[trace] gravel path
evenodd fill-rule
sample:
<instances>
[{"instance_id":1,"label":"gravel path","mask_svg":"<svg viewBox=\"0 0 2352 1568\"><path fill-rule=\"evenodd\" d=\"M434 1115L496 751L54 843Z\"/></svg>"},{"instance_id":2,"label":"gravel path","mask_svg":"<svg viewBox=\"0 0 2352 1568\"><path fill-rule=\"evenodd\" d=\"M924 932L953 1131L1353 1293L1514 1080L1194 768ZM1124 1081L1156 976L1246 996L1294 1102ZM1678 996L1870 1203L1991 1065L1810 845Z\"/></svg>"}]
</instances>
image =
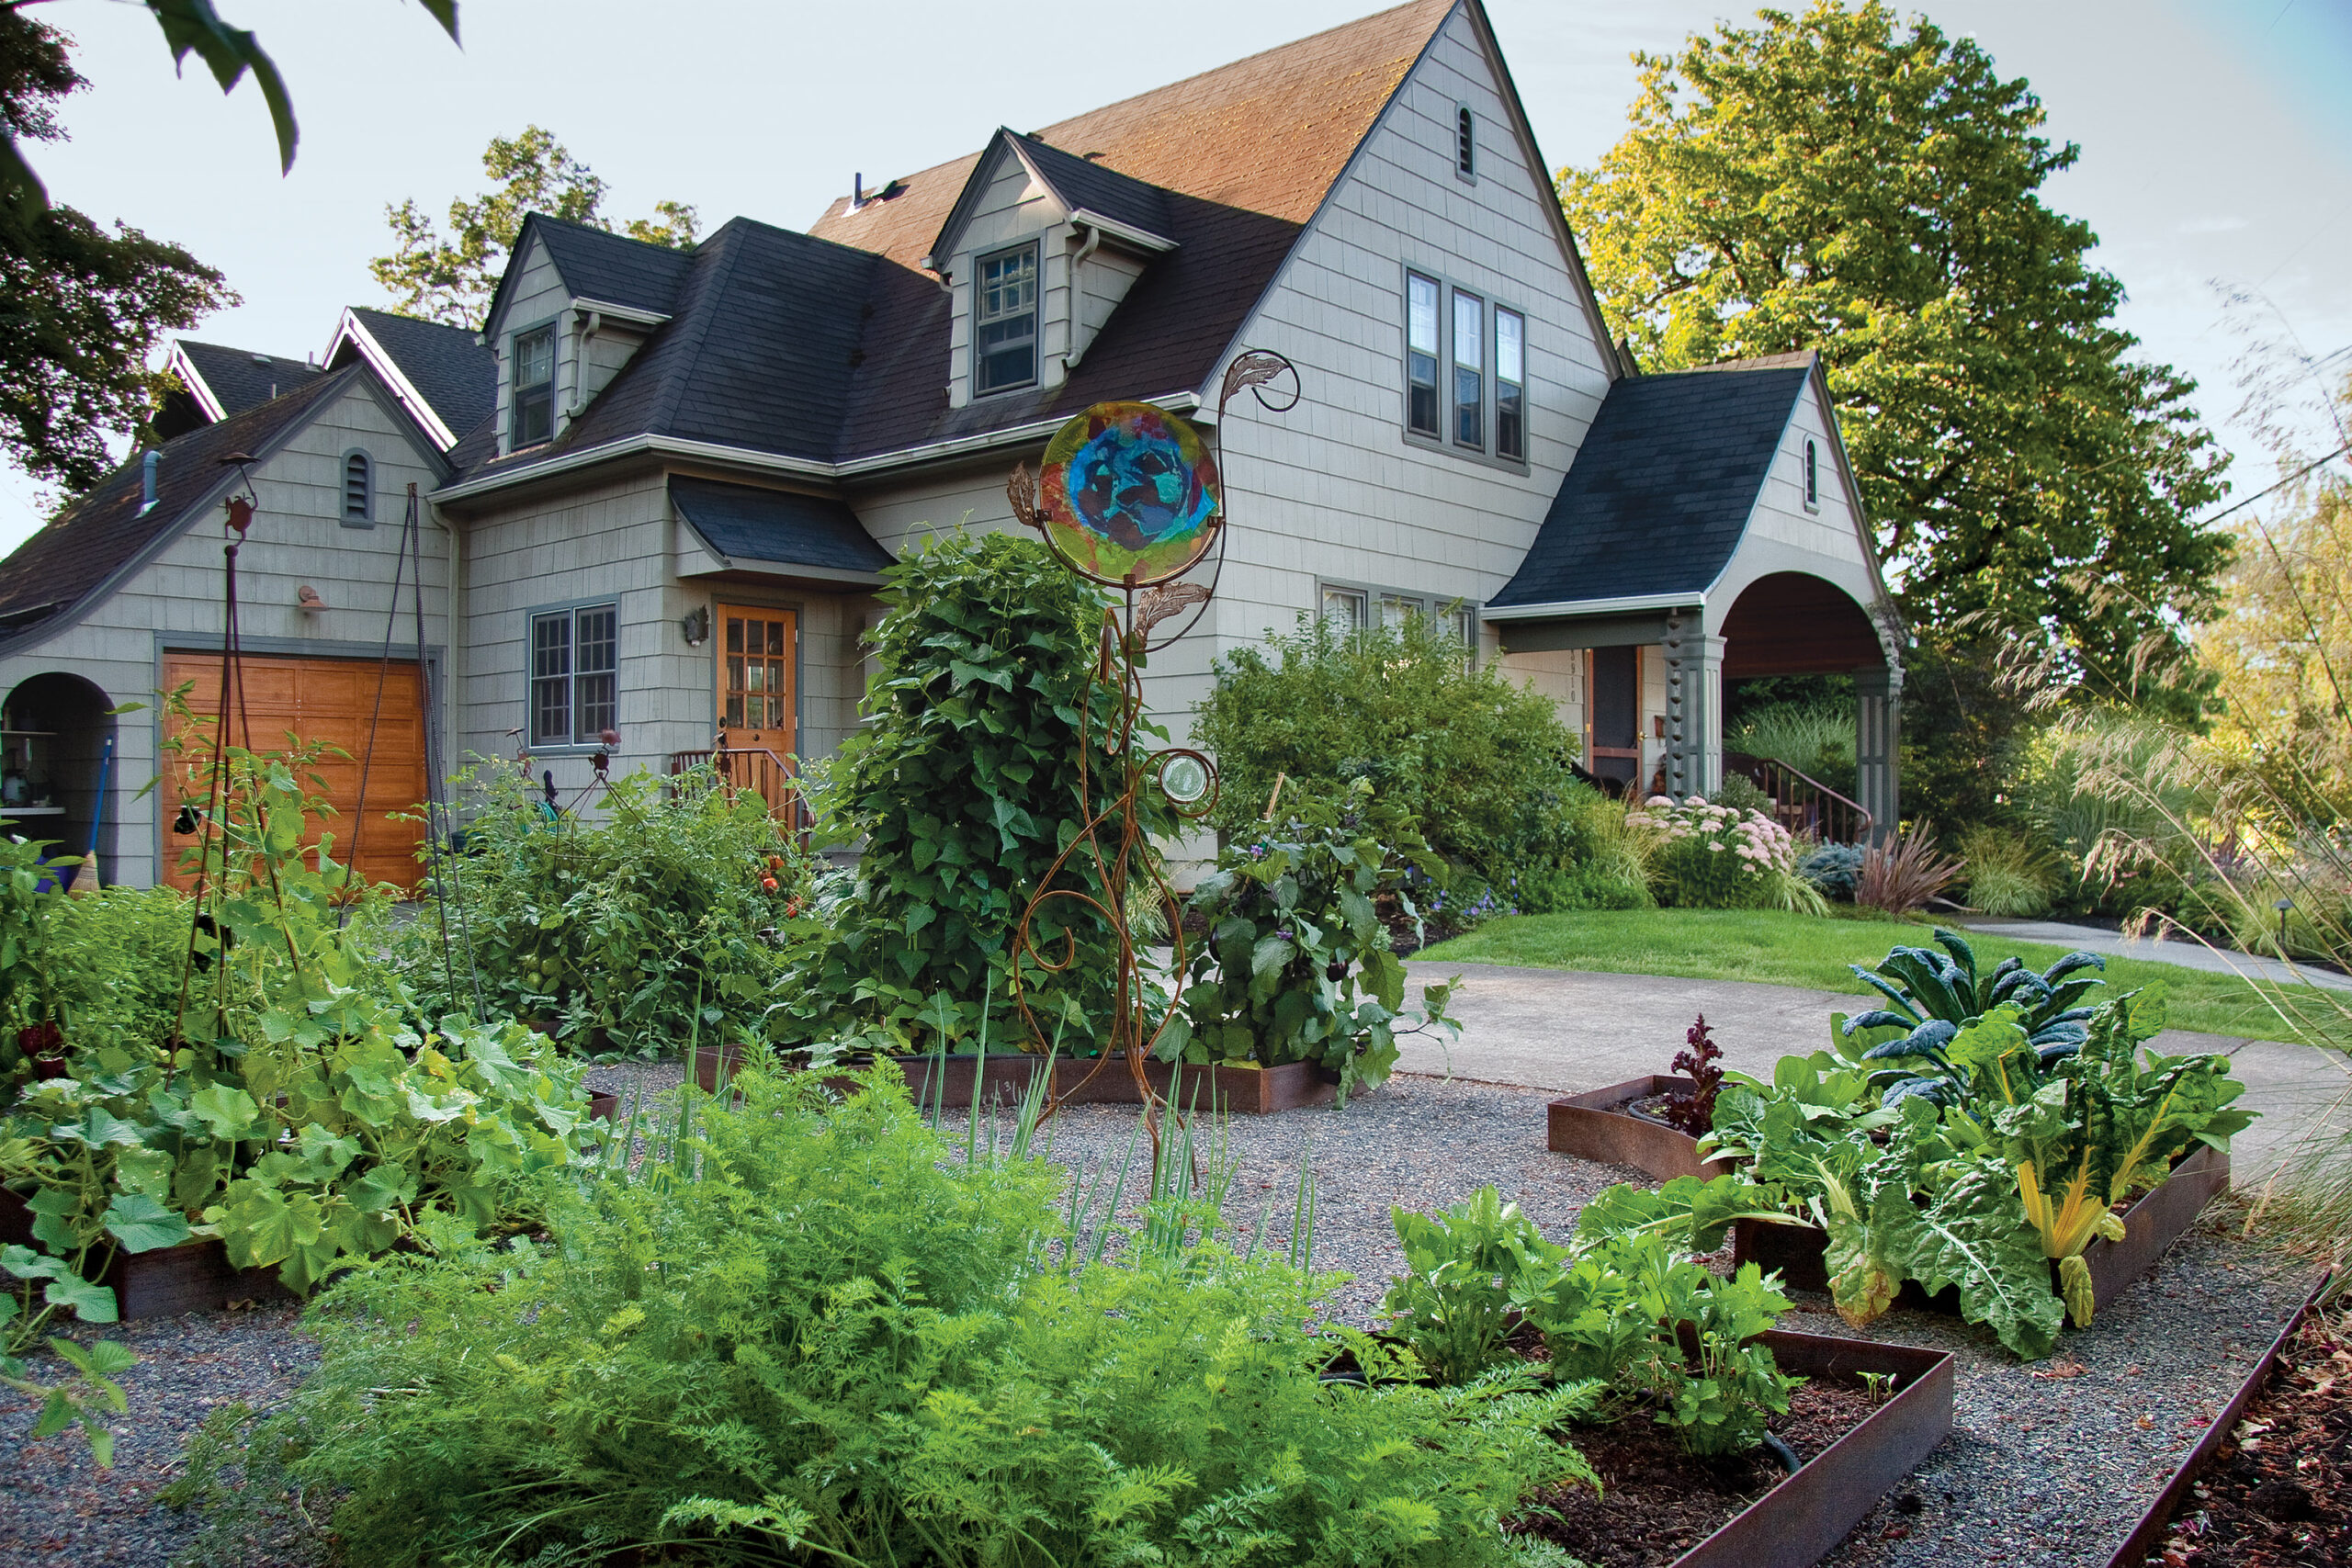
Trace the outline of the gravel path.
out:
<instances>
[{"instance_id":1,"label":"gravel path","mask_svg":"<svg viewBox=\"0 0 2352 1568\"><path fill-rule=\"evenodd\" d=\"M2024 1367L1957 1319L1900 1310L1873 1324L1865 1337L1953 1349L1960 1358L1954 1435L1825 1562L1838 1568L2098 1568L2310 1285L2302 1271L2215 1224L2178 1243L2157 1272L2103 1310L2092 1330L2067 1334L2052 1361ZM1544 1090L1403 1076L1346 1107L1231 1119L1226 1129L1230 1213L1246 1232L1272 1201L1269 1245L1284 1247L1301 1163L1312 1166L1318 1195L1312 1263L1355 1276L1336 1293L1340 1316L1367 1323L1400 1261L1388 1209L1438 1209L1491 1181L1556 1237L1595 1191L1636 1173L1549 1154L1543 1140ZM78 1440L52 1439L24 1451L0 1495L0 1562L164 1563L193 1535L192 1523L153 1504L153 1494L177 1474L179 1449L212 1406L240 1398L263 1408L283 1400L316 1358L288 1307L129 1325L108 1336L131 1345L144 1363L124 1378L135 1416L120 1423L116 1472L100 1476ZM1132 1108L1080 1106L1064 1111L1047 1131L1051 1156L1090 1176L1116 1167L1136 1125ZM677 1064L628 1064L597 1069L657 1096L680 1081ZM1803 1295L1784 1326L1820 1333L1847 1333L1822 1297ZM14 1397L0 1401L0 1454L16 1456L33 1408ZM267 1543L250 1562L264 1568L313 1563L310 1542ZM1132 1212L1145 1173L1131 1168L1126 1209Z\"/></svg>"}]
</instances>

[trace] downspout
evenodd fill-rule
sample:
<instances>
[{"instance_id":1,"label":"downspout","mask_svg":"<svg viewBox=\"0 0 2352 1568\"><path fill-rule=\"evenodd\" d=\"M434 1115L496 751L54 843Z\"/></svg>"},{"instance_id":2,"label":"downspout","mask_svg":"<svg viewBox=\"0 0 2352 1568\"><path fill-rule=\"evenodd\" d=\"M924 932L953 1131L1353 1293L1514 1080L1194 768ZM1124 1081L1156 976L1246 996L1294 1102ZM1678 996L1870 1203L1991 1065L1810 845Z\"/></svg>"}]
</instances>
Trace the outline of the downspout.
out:
<instances>
[{"instance_id":1,"label":"downspout","mask_svg":"<svg viewBox=\"0 0 2352 1568\"><path fill-rule=\"evenodd\" d=\"M1099 246L1102 235L1099 227L1091 224L1080 224L1086 230L1087 237L1078 251L1071 256L1069 264L1069 288L1071 314L1068 329L1071 346L1066 349L1063 355L1065 376L1078 366L1083 351L1076 346L1081 318L1081 294L1080 284L1082 266Z\"/></svg>"},{"instance_id":2,"label":"downspout","mask_svg":"<svg viewBox=\"0 0 2352 1568\"><path fill-rule=\"evenodd\" d=\"M590 347L601 329L601 311L587 311L585 324L578 334L571 374L571 391L565 417L567 422L578 418L584 410L583 397L586 362Z\"/></svg>"}]
</instances>

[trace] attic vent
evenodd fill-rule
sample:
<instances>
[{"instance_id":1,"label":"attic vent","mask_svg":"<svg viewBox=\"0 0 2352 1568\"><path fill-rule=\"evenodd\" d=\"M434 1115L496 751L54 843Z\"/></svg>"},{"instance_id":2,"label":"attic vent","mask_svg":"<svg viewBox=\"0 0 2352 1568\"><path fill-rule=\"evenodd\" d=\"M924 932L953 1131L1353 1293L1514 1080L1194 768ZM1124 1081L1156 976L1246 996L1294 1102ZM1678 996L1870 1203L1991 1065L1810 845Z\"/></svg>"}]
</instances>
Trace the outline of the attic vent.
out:
<instances>
[{"instance_id":1,"label":"attic vent","mask_svg":"<svg viewBox=\"0 0 2352 1568\"><path fill-rule=\"evenodd\" d=\"M1472 109L1466 106L1459 106L1457 109L1456 132L1456 159L1458 174L1465 177L1476 176L1475 118Z\"/></svg>"},{"instance_id":2,"label":"attic vent","mask_svg":"<svg viewBox=\"0 0 2352 1568\"><path fill-rule=\"evenodd\" d=\"M372 460L367 452L355 450L346 454L344 460L344 484L342 521L345 526L367 526L372 525Z\"/></svg>"}]
</instances>

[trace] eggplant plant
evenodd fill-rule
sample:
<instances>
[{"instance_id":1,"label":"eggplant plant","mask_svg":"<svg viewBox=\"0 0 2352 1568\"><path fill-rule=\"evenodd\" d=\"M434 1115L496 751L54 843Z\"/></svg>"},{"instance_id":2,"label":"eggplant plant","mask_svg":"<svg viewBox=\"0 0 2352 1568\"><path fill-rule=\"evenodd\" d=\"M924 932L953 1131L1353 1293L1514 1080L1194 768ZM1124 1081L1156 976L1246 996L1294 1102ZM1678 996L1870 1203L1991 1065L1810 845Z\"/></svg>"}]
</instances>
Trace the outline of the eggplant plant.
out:
<instances>
[{"instance_id":1,"label":"eggplant plant","mask_svg":"<svg viewBox=\"0 0 2352 1568\"><path fill-rule=\"evenodd\" d=\"M2037 974L2014 954L1981 974L1973 946L1959 934L1939 926L1930 934L1942 950L1897 945L1875 969L1851 964L1852 972L1894 1005L1838 1021L1838 1032L1848 1041L1861 1033L1868 1043L1861 1060L1894 1064L1877 1082L1886 1104L1917 1094L1942 1107L1963 1104L1971 1092L1967 1068L1952 1059L1949 1048L1961 1031L1996 1008L2010 1007L2030 1043L2049 1061L2059 1060L2082 1045L2092 1010L2084 1000L2105 981L2084 970L2104 970L2104 957L2078 949Z\"/></svg>"}]
</instances>

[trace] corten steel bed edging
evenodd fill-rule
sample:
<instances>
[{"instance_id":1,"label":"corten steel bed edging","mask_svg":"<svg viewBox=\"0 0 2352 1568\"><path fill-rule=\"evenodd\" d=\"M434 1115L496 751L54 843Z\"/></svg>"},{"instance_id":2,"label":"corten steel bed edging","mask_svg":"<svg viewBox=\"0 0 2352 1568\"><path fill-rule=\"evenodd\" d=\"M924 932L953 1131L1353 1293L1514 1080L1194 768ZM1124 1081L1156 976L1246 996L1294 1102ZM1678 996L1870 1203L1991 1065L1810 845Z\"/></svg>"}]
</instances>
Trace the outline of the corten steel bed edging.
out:
<instances>
[{"instance_id":1,"label":"corten steel bed edging","mask_svg":"<svg viewBox=\"0 0 2352 1568\"><path fill-rule=\"evenodd\" d=\"M1840 1543L1883 1496L1938 1449L1953 1426L1955 1377L1953 1352L1775 1329L1761 1337L1783 1371L1814 1379L1860 1380L1860 1373L1894 1373L1899 1390L1861 1422L1672 1563L1672 1568L1809 1568Z\"/></svg>"},{"instance_id":2,"label":"corten steel bed edging","mask_svg":"<svg viewBox=\"0 0 2352 1568\"><path fill-rule=\"evenodd\" d=\"M2244 1416L2245 1410L2267 1382L2280 1354L2326 1292L2335 1276L2324 1271L2301 1306L2293 1313L2242 1384L2179 1463L2129 1536L2109 1560L2108 1568L2144 1568L2148 1556L2161 1548L2173 1517L2187 1500L2197 1479Z\"/></svg>"},{"instance_id":3,"label":"corten steel bed edging","mask_svg":"<svg viewBox=\"0 0 2352 1568\"><path fill-rule=\"evenodd\" d=\"M1166 1064L1154 1059L1144 1063L1145 1077L1156 1095L1181 1112L1198 1109L1246 1114L1264 1114L1331 1104L1336 1099L1336 1080L1326 1077L1317 1063L1296 1062L1251 1068L1228 1065ZM1120 1063L1100 1064L1096 1059L1065 1059L1057 1065L1057 1096L1065 1104L1141 1104L1141 1096L1131 1074L1116 1070Z\"/></svg>"},{"instance_id":4,"label":"corten steel bed edging","mask_svg":"<svg viewBox=\"0 0 2352 1568\"><path fill-rule=\"evenodd\" d=\"M1697 1138L1676 1128L1632 1113L1626 1107L1636 1100L1665 1092L1691 1093L1696 1086L1688 1077L1651 1075L1577 1095L1553 1100L1546 1104L1548 1151L1638 1169L1660 1183L1688 1174L1705 1179L1730 1171L1730 1164L1700 1159Z\"/></svg>"},{"instance_id":5,"label":"corten steel bed edging","mask_svg":"<svg viewBox=\"0 0 2352 1568\"><path fill-rule=\"evenodd\" d=\"M2174 1242L2191 1228L2208 1202L2229 1189L2230 1155L2202 1144L2173 1168L2166 1180L2134 1202L2123 1216L2127 1235L2120 1243L2096 1237L2082 1255L2092 1278L2095 1309L2117 1298L2158 1261ZM1734 1224L1734 1264L1755 1262L1768 1270L1778 1269L1788 1287L1818 1291L1826 1289L1826 1234L1818 1229L1742 1220ZM1956 1286L1931 1298L1914 1282L1905 1281L1900 1300L1905 1306L1951 1314L1958 1313Z\"/></svg>"}]
</instances>

